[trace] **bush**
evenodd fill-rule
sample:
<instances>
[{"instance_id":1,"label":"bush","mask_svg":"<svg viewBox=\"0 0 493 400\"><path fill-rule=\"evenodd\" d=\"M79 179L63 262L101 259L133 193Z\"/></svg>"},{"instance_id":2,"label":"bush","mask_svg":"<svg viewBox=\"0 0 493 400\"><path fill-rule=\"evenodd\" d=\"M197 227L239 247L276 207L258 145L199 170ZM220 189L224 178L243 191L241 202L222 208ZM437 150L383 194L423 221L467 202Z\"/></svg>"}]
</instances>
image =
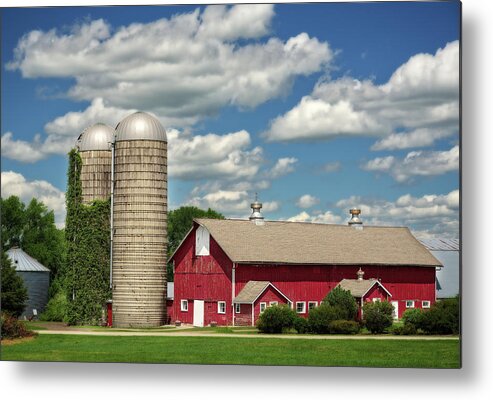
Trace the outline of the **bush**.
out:
<instances>
[{"instance_id":1,"label":"bush","mask_svg":"<svg viewBox=\"0 0 493 400\"><path fill-rule=\"evenodd\" d=\"M459 297L457 297L440 301L434 304L429 311L423 313L420 325L419 327L427 334L458 334L460 330L460 310Z\"/></svg>"},{"instance_id":2,"label":"bush","mask_svg":"<svg viewBox=\"0 0 493 400\"><path fill-rule=\"evenodd\" d=\"M342 289L341 287L337 286L330 292L327 295L322 302L331 306L335 307L339 307L343 312L340 319L343 320L354 320L357 314L358 308L355 300L350 291Z\"/></svg>"},{"instance_id":3,"label":"bush","mask_svg":"<svg viewBox=\"0 0 493 400\"><path fill-rule=\"evenodd\" d=\"M393 311L393 307L391 303L387 301L383 301L379 302L368 302L363 305L363 313L364 323L367 328L370 332L374 334L379 333L383 333L387 327L392 326L393 319L392 315Z\"/></svg>"},{"instance_id":4,"label":"bush","mask_svg":"<svg viewBox=\"0 0 493 400\"><path fill-rule=\"evenodd\" d=\"M359 323L355 321L343 320L333 320L329 325L330 333L339 334L356 334L360 331L360 327Z\"/></svg>"},{"instance_id":5,"label":"bush","mask_svg":"<svg viewBox=\"0 0 493 400\"><path fill-rule=\"evenodd\" d=\"M49 301L44 312L40 316L40 320L47 321L51 321L66 322L68 307L68 300L65 292L61 291L49 300Z\"/></svg>"},{"instance_id":6,"label":"bush","mask_svg":"<svg viewBox=\"0 0 493 400\"><path fill-rule=\"evenodd\" d=\"M394 326L391 331L393 335L414 335L417 333L417 329L415 325L410 323L405 323L402 325L398 326Z\"/></svg>"},{"instance_id":7,"label":"bush","mask_svg":"<svg viewBox=\"0 0 493 400\"><path fill-rule=\"evenodd\" d=\"M1 304L2 310L7 312L12 316L17 317L21 315L25 308L28 297L27 290L21 277L17 274L6 253L2 250L1 255Z\"/></svg>"},{"instance_id":8,"label":"bush","mask_svg":"<svg viewBox=\"0 0 493 400\"><path fill-rule=\"evenodd\" d=\"M423 318L423 310L418 308L413 308L415 309L409 309L404 312L402 317L402 321L406 324L410 324L414 326L416 328L420 328Z\"/></svg>"},{"instance_id":9,"label":"bush","mask_svg":"<svg viewBox=\"0 0 493 400\"><path fill-rule=\"evenodd\" d=\"M322 303L321 305L312 309L309 313L308 319L309 329L312 333L325 334L330 333L330 324L332 321L344 319L346 312L338 307L331 306L326 303Z\"/></svg>"},{"instance_id":10,"label":"bush","mask_svg":"<svg viewBox=\"0 0 493 400\"><path fill-rule=\"evenodd\" d=\"M302 317L298 316L295 318L294 325L294 329L300 334L309 333L310 331L308 320Z\"/></svg>"},{"instance_id":11,"label":"bush","mask_svg":"<svg viewBox=\"0 0 493 400\"><path fill-rule=\"evenodd\" d=\"M257 322L257 326L258 330L262 333L281 333L285 330L290 329L294 327L294 323L297 316L294 310L292 310L289 306L285 305L278 305L269 307L263 311L260 315Z\"/></svg>"},{"instance_id":12,"label":"bush","mask_svg":"<svg viewBox=\"0 0 493 400\"><path fill-rule=\"evenodd\" d=\"M27 329L24 324L15 317L7 313L2 312L0 319L1 319L1 338L12 339L33 336L35 333Z\"/></svg>"}]
</instances>

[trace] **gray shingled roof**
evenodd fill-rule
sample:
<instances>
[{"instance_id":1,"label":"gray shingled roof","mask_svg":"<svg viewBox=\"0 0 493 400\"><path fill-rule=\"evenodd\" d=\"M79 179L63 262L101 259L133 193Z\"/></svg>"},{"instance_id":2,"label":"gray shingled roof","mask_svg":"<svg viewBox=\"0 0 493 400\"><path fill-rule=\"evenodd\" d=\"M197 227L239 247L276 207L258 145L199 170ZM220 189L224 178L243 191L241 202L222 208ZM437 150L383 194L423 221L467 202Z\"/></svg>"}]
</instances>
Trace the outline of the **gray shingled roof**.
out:
<instances>
[{"instance_id":1,"label":"gray shingled roof","mask_svg":"<svg viewBox=\"0 0 493 400\"><path fill-rule=\"evenodd\" d=\"M43 265L38 261L26 253L22 249L15 247L6 251L6 253L11 260L13 265L17 271L43 272L50 272L50 270Z\"/></svg>"},{"instance_id":2,"label":"gray shingled roof","mask_svg":"<svg viewBox=\"0 0 493 400\"><path fill-rule=\"evenodd\" d=\"M271 286L284 297L286 297L273 285L268 281L248 281L241 291L234 299L233 303L248 304L253 304L258 297L262 294L269 285ZM289 300L288 298L285 299Z\"/></svg>"},{"instance_id":3,"label":"gray shingled roof","mask_svg":"<svg viewBox=\"0 0 493 400\"><path fill-rule=\"evenodd\" d=\"M197 223L207 228L210 233L233 262L240 263L267 263L345 265L400 265L433 267L442 265L411 233L407 227L365 227L361 230L345 225L337 225L275 221L268 221L263 225L256 225L247 220L194 219Z\"/></svg>"},{"instance_id":4,"label":"gray shingled roof","mask_svg":"<svg viewBox=\"0 0 493 400\"><path fill-rule=\"evenodd\" d=\"M353 297L359 298L363 296L376 284L380 285L385 291L390 294L387 290L378 280L374 279L361 280L353 279L344 279L336 286L338 286L345 290L349 290Z\"/></svg>"}]
</instances>

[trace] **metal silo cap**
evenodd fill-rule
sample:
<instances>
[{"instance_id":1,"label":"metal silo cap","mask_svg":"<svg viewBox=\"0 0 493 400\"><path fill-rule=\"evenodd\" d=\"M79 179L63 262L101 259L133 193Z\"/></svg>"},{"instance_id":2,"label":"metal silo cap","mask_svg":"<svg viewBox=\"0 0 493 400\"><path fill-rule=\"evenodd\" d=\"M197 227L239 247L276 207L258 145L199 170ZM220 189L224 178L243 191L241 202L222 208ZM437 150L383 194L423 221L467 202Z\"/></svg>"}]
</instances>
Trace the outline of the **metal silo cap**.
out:
<instances>
[{"instance_id":1,"label":"metal silo cap","mask_svg":"<svg viewBox=\"0 0 493 400\"><path fill-rule=\"evenodd\" d=\"M154 140L167 142L167 138L166 131L157 118L147 113L138 111L132 114L123 119L116 127L116 141L139 140Z\"/></svg>"},{"instance_id":2,"label":"metal silo cap","mask_svg":"<svg viewBox=\"0 0 493 400\"><path fill-rule=\"evenodd\" d=\"M76 145L79 151L111 150L111 144L114 140L115 130L111 127L105 124L101 123L97 123L85 129L80 135L77 141Z\"/></svg>"}]
</instances>

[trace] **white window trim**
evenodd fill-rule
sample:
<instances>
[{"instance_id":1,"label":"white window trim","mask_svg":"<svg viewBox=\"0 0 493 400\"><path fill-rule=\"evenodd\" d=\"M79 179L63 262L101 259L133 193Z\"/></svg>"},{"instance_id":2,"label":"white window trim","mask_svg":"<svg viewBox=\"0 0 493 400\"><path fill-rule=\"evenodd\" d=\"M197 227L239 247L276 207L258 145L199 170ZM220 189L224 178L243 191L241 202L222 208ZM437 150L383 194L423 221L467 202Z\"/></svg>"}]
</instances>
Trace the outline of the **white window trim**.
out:
<instances>
[{"instance_id":1,"label":"white window trim","mask_svg":"<svg viewBox=\"0 0 493 400\"><path fill-rule=\"evenodd\" d=\"M413 300L406 300L406 308L409 309L415 308L415 301ZM409 307L408 304L410 302L412 303Z\"/></svg>"},{"instance_id":2,"label":"white window trim","mask_svg":"<svg viewBox=\"0 0 493 400\"><path fill-rule=\"evenodd\" d=\"M423 301L422 302L422 308L430 308L431 304L431 301L427 300ZM427 305L424 304L427 303Z\"/></svg>"},{"instance_id":3,"label":"white window trim","mask_svg":"<svg viewBox=\"0 0 493 400\"><path fill-rule=\"evenodd\" d=\"M265 302L260 302L259 309L261 314L267 307L267 303ZM263 306L263 310L262 308Z\"/></svg>"},{"instance_id":4,"label":"white window trim","mask_svg":"<svg viewBox=\"0 0 493 400\"><path fill-rule=\"evenodd\" d=\"M372 301L374 303L381 302L381 299L379 298L373 298Z\"/></svg>"},{"instance_id":5,"label":"white window trim","mask_svg":"<svg viewBox=\"0 0 493 400\"><path fill-rule=\"evenodd\" d=\"M306 302L296 302L296 306L295 309L298 314L302 314L306 313ZM303 309L302 311L298 311L298 304L302 304L303 305Z\"/></svg>"},{"instance_id":6,"label":"white window trim","mask_svg":"<svg viewBox=\"0 0 493 400\"><path fill-rule=\"evenodd\" d=\"M269 306L277 306L279 304L278 301L271 301L270 303L269 301Z\"/></svg>"},{"instance_id":7,"label":"white window trim","mask_svg":"<svg viewBox=\"0 0 493 400\"><path fill-rule=\"evenodd\" d=\"M309 301L308 304L308 310L310 310L310 305L314 305L314 308L318 306L318 302L316 301Z\"/></svg>"},{"instance_id":8,"label":"white window trim","mask_svg":"<svg viewBox=\"0 0 493 400\"><path fill-rule=\"evenodd\" d=\"M217 310L218 314L226 314L226 302L224 301L218 301L218 306ZM224 304L224 311L221 311L221 305Z\"/></svg>"},{"instance_id":9,"label":"white window trim","mask_svg":"<svg viewBox=\"0 0 493 400\"><path fill-rule=\"evenodd\" d=\"M241 313L241 304L237 303L235 305L235 313L237 314Z\"/></svg>"},{"instance_id":10,"label":"white window trim","mask_svg":"<svg viewBox=\"0 0 493 400\"><path fill-rule=\"evenodd\" d=\"M180 308L182 312L188 312L188 300L181 300Z\"/></svg>"}]
</instances>

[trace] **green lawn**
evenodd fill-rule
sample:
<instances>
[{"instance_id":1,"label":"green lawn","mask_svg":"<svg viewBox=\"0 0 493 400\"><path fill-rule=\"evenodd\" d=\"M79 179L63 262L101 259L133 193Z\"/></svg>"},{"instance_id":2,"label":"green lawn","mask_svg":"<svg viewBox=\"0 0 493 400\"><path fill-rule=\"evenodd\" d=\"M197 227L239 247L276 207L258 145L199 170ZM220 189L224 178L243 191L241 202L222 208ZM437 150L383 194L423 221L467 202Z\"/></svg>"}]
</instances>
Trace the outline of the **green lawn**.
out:
<instances>
[{"instance_id":1,"label":"green lawn","mask_svg":"<svg viewBox=\"0 0 493 400\"><path fill-rule=\"evenodd\" d=\"M32 341L1 347L1 360L49 361L118 362L151 363L282 365L343 366L451 368L459 368L459 340L349 340L271 339L248 336L244 338L212 337L116 337L73 335L40 335Z\"/></svg>"}]
</instances>

